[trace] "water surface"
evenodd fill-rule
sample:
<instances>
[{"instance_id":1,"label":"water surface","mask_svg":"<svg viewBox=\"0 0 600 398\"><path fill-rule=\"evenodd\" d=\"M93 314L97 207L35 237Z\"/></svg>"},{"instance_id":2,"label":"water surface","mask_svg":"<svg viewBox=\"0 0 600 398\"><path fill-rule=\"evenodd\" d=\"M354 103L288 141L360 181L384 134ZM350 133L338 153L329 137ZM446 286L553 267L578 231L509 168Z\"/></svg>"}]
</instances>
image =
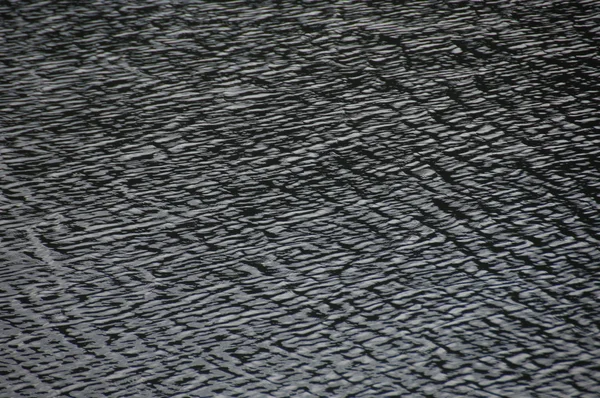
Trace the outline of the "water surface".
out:
<instances>
[{"instance_id":1,"label":"water surface","mask_svg":"<svg viewBox=\"0 0 600 398\"><path fill-rule=\"evenodd\" d=\"M600 389L599 291L600 233L598 2L597 1L497 1L383 2L341 1L119 2L11 2L0 7L0 304L0 395L11 397L210 397L214 396L331 397L594 397Z\"/></svg>"}]
</instances>

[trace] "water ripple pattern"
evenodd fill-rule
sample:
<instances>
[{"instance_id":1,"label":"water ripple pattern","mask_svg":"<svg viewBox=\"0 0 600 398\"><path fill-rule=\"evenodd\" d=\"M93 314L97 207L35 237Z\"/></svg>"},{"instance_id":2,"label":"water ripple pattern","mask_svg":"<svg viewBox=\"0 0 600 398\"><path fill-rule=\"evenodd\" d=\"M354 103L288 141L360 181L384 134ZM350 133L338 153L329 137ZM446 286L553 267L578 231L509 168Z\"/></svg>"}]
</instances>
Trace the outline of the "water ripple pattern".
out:
<instances>
[{"instance_id":1,"label":"water ripple pattern","mask_svg":"<svg viewBox=\"0 0 600 398\"><path fill-rule=\"evenodd\" d=\"M600 390L600 128L600 4L594 0L299 1L22 1L0 4L0 396L7 397L597 397Z\"/></svg>"}]
</instances>

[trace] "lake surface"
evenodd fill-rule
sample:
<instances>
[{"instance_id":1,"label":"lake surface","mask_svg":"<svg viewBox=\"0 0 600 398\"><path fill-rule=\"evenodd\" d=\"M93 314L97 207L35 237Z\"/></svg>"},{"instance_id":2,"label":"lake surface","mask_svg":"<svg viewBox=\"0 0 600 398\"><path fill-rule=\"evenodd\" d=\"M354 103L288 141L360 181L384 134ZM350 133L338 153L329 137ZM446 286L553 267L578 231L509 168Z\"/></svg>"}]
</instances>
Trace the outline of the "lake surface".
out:
<instances>
[{"instance_id":1,"label":"lake surface","mask_svg":"<svg viewBox=\"0 0 600 398\"><path fill-rule=\"evenodd\" d=\"M3 2L0 18L0 396L15 397L597 397L600 390L600 112L599 3L595 1L174 1Z\"/></svg>"}]
</instances>

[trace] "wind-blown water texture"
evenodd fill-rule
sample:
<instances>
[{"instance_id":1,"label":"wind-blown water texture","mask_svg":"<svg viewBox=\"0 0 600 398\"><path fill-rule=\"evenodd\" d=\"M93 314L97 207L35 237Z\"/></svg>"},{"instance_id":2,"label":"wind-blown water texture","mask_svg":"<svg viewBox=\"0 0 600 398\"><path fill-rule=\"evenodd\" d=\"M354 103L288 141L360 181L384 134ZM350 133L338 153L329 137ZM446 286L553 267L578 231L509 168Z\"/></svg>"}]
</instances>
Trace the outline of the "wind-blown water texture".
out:
<instances>
[{"instance_id":1,"label":"wind-blown water texture","mask_svg":"<svg viewBox=\"0 0 600 398\"><path fill-rule=\"evenodd\" d=\"M599 5L597 1L272 1L185 1L4 2L0 19L0 204L0 395L11 397L208 397L212 396L335 397L595 397L600 390L599 287L600 252Z\"/></svg>"}]
</instances>

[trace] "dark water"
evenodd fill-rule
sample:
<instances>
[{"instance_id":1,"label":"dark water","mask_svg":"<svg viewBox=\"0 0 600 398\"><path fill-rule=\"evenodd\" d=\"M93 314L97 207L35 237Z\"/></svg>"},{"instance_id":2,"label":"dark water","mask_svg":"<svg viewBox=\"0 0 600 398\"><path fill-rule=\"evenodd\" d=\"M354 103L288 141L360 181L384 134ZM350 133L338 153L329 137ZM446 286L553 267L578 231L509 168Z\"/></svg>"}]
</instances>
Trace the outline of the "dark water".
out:
<instances>
[{"instance_id":1,"label":"dark water","mask_svg":"<svg viewBox=\"0 0 600 398\"><path fill-rule=\"evenodd\" d=\"M3 2L0 11L0 312L0 397L231 397L235 396L310 397L597 397L600 390L600 244L600 57L600 4L596 1L192 1Z\"/></svg>"}]
</instances>

